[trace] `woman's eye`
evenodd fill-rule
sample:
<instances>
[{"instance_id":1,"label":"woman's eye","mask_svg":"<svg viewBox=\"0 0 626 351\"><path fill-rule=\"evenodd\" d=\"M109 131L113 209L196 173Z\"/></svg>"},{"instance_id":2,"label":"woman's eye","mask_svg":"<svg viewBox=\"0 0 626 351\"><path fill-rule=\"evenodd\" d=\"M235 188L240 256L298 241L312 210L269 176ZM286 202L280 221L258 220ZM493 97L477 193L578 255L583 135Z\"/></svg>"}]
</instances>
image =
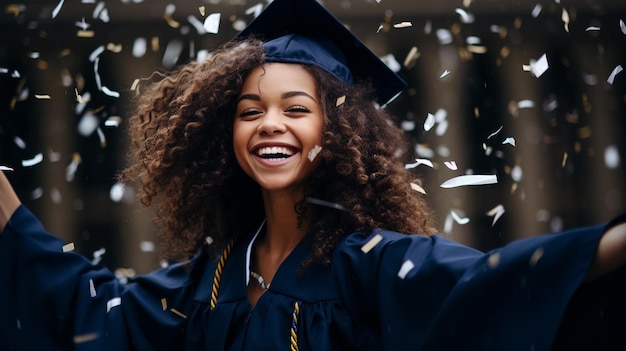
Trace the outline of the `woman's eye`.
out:
<instances>
[{"instance_id":1,"label":"woman's eye","mask_svg":"<svg viewBox=\"0 0 626 351\"><path fill-rule=\"evenodd\" d=\"M251 108L249 109L247 109L239 113L239 117L248 117L256 115L260 113L261 113L261 111L257 109Z\"/></svg>"},{"instance_id":2,"label":"woman's eye","mask_svg":"<svg viewBox=\"0 0 626 351\"><path fill-rule=\"evenodd\" d=\"M300 112L304 113L309 112L311 111L307 108L301 105L294 105L296 106L292 106L287 109L288 112Z\"/></svg>"}]
</instances>

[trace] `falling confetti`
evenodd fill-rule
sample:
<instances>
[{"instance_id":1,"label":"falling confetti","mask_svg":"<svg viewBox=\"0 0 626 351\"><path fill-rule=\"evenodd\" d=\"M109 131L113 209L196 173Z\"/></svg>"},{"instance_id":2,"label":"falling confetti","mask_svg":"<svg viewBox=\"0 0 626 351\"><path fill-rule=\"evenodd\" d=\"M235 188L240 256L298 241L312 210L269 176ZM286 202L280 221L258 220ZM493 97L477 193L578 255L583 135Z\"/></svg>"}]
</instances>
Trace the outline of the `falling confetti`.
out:
<instances>
[{"instance_id":1,"label":"falling confetti","mask_svg":"<svg viewBox=\"0 0 626 351\"><path fill-rule=\"evenodd\" d=\"M543 54L538 60L530 62L530 71L538 78L544 74L548 69L549 67L546 54Z\"/></svg>"},{"instance_id":2,"label":"falling confetti","mask_svg":"<svg viewBox=\"0 0 626 351\"><path fill-rule=\"evenodd\" d=\"M499 219L505 212L504 206L500 204L498 205L489 211L487 212L487 216L493 217L492 226L496 225L495 224Z\"/></svg>"},{"instance_id":3,"label":"falling confetti","mask_svg":"<svg viewBox=\"0 0 626 351\"><path fill-rule=\"evenodd\" d=\"M324 200L308 197L306 199L307 202L314 204L328 207L344 211L348 211L348 209L343 206L339 204Z\"/></svg>"},{"instance_id":4,"label":"falling confetti","mask_svg":"<svg viewBox=\"0 0 626 351\"><path fill-rule=\"evenodd\" d=\"M604 154L604 158L605 164L608 169L618 169L621 164L619 151L616 145L610 145L605 149Z\"/></svg>"},{"instance_id":5,"label":"falling confetti","mask_svg":"<svg viewBox=\"0 0 626 351\"><path fill-rule=\"evenodd\" d=\"M406 164L405 167L407 169L415 168L420 165L425 165L431 168L433 168L434 167L433 162L427 159L416 159L416 162L411 164Z\"/></svg>"},{"instance_id":6,"label":"falling confetti","mask_svg":"<svg viewBox=\"0 0 626 351\"><path fill-rule=\"evenodd\" d=\"M90 279L89 282L89 287L90 295L92 298L97 296L97 294L93 280L94 279Z\"/></svg>"},{"instance_id":7,"label":"falling confetti","mask_svg":"<svg viewBox=\"0 0 626 351\"><path fill-rule=\"evenodd\" d=\"M530 267L534 267L538 262L541 258L543 256L544 252L543 248L539 247L541 248L538 248L534 251L529 260L529 265Z\"/></svg>"},{"instance_id":8,"label":"falling confetti","mask_svg":"<svg viewBox=\"0 0 626 351\"><path fill-rule=\"evenodd\" d=\"M488 258L488 263L489 267L493 269L497 267L499 265L500 261L500 254L499 252L495 252L491 254L490 254Z\"/></svg>"},{"instance_id":9,"label":"falling confetti","mask_svg":"<svg viewBox=\"0 0 626 351\"><path fill-rule=\"evenodd\" d=\"M361 247L361 251L366 254L370 252L373 248L381 242L383 238L381 234L377 234L371 238L368 242Z\"/></svg>"},{"instance_id":10,"label":"falling confetti","mask_svg":"<svg viewBox=\"0 0 626 351\"><path fill-rule=\"evenodd\" d=\"M116 298L111 299L108 301L107 302L107 307L106 312L109 313L112 308L116 307L121 305L121 301L122 302L120 297L116 297Z\"/></svg>"},{"instance_id":11,"label":"falling confetti","mask_svg":"<svg viewBox=\"0 0 626 351\"><path fill-rule=\"evenodd\" d=\"M502 143L503 144L508 144L514 146L516 146L516 143L515 138L511 137L507 137Z\"/></svg>"},{"instance_id":12,"label":"falling confetti","mask_svg":"<svg viewBox=\"0 0 626 351\"><path fill-rule=\"evenodd\" d=\"M310 162L312 162L315 160L319 153L322 149L322 147L318 145L315 145L313 149L310 150L307 156Z\"/></svg>"},{"instance_id":13,"label":"falling confetti","mask_svg":"<svg viewBox=\"0 0 626 351\"><path fill-rule=\"evenodd\" d=\"M221 14L219 13L213 13L206 18L203 25L205 29L208 33L215 34L219 33L219 27L221 18Z\"/></svg>"},{"instance_id":14,"label":"falling confetti","mask_svg":"<svg viewBox=\"0 0 626 351\"><path fill-rule=\"evenodd\" d=\"M623 20L620 20L619 25L622 32L622 33L626 35L626 25Z\"/></svg>"},{"instance_id":15,"label":"falling confetti","mask_svg":"<svg viewBox=\"0 0 626 351\"><path fill-rule=\"evenodd\" d=\"M70 252L75 250L75 247L74 243L69 243L62 246L62 252Z\"/></svg>"},{"instance_id":16,"label":"falling confetti","mask_svg":"<svg viewBox=\"0 0 626 351\"><path fill-rule=\"evenodd\" d=\"M450 214L454 220L456 222L459 224L464 225L470 222L470 219L466 217L461 217L456 211L452 210L451 212L450 210Z\"/></svg>"},{"instance_id":17,"label":"falling confetti","mask_svg":"<svg viewBox=\"0 0 626 351\"><path fill-rule=\"evenodd\" d=\"M161 300L162 310L165 311L166 311L168 307L167 300L166 298L162 298Z\"/></svg>"},{"instance_id":18,"label":"falling confetti","mask_svg":"<svg viewBox=\"0 0 626 351\"><path fill-rule=\"evenodd\" d=\"M613 70L607 80L608 83L612 85L614 82L615 76L621 72L623 71L623 67L621 65L617 65Z\"/></svg>"},{"instance_id":19,"label":"falling confetti","mask_svg":"<svg viewBox=\"0 0 626 351\"><path fill-rule=\"evenodd\" d=\"M74 344L79 344L88 342L99 338L100 337L99 333L90 333L81 335L77 335L73 337L73 340Z\"/></svg>"},{"instance_id":20,"label":"falling confetti","mask_svg":"<svg viewBox=\"0 0 626 351\"><path fill-rule=\"evenodd\" d=\"M407 21L399 23L393 25L394 28L405 28L412 27L412 23L410 22L405 22Z\"/></svg>"},{"instance_id":21,"label":"falling confetti","mask_svg":"<svg viewBox=\"0 0 626 351\"><path fill-rule=\"evenodd\" d=\"M463 186L483 185L494 184L498 183L496 175L465 175L463 176L459 176L446 181L439 187L444 188L451 188Z\"/></svg>"},{"instance_id":22,"label":"falling confetti","mask_svg":"<svg viewBox=\"0 0 626 351\"><path fill-rule=\"evenodd\" d=\"M171 311L171 312L184 319L187 319L187 316L181 312L177 310L174 308L173 308L169 310Z\"/></svg>"},{"instance_id":23,"label":"falling confetti","mask_svg":"<svg viewBox=\"0 0 626 351\"><path fill-rule=\"evenodd\" d=\"M426 191L418 184L411 182L410 185L412 189L421 193L425 195L426 195Z\"/></svg>"},{"instance_id":24,"label":"falling confetti","mask_svg":"<svg viewBox=\"0 0 626 351\"><path fill-rule=\"evenodd\" d=\"M448 169L452 170L456 170L458 169L457 165L455 161L447 161L443 163Z\"/></svg>"},{"instance_id":25,"label":"falling confetti","mask_svg":"<svg viewBox=\"0 0 626 351\"><path fill-rule=\"evenodd\" d=\"M0 166L0 171L14 171L14 169L6 166Z\"/></svg>"},{"instance_id":26,"label":"falling confetti","mask_svg":"<svg viewBox=\"0 0 626 351\"><path fill-rule=\"evenodd\" d=\"M55 7L52 12L52 17L53 19L56 18L60 11L64 3L64 0L60 0L58 4Z\"/></svg>"},{"instance_id":27,"label":"falling confetti","mask_svg":"<svg viewBox=\"0 0 626 351\"><path fill-rule=\"evenodd\" d=\"M36 154L33 158L25 160L22 161L22 166L25 167L31 167L36 165L42 162L43 160L43 154L41 153Z\"/></svg>"},{"instance_id":28,"label":"falling confetti","mask_svg":"<svg viewBox=\"0 0 626 351\"><path fill-rule=\"evenodd\" d=\"M335 106L337 107L343 104L346 100L346 96L344 95L337 98Z\"/></svg>"},{"instance_id":29,"label":"falling confetti","mask_svg":"<svg viewBox=\"0 0 626 351\"><path fill-rule=\"evenodd\" d=\"M398 273L398 277L401 279L405 279L408 273L415 267L414 263L410 260L406 260L402 265Z\"/></svg>"}]
</instances>

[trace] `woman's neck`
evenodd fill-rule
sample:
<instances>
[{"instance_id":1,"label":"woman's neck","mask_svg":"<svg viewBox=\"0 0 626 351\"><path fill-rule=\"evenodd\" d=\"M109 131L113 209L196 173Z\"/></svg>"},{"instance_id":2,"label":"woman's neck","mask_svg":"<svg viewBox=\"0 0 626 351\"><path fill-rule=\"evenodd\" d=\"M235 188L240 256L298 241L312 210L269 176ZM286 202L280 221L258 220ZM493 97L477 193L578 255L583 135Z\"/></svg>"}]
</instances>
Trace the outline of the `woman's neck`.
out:
<instances>
[{"instance_id":1,"label":"woman's neck","mask_svg":"<svg viewBox=\"0 0 626 351\"><path fill-rule=\"evenodd\" d=\"M291 192L264 192L263 195L266 218L266 234L262 239L260 243L266 253L270 255L271 259L283 260L302 239L306 233L306 220L302 223L298 223L299 219L295 209L296 203L302 199L301 191L298 195Z\"/></svg>"}]
</instances>

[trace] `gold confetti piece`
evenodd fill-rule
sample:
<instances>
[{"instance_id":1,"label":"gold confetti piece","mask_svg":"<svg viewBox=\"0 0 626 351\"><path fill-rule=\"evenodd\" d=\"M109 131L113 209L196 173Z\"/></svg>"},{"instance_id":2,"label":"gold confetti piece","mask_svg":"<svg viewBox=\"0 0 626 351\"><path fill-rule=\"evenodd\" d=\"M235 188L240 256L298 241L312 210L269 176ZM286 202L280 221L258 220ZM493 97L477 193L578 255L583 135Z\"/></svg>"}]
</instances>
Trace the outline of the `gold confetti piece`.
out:
<instances>
[{"instance_id":1,"label":"gold confetti piece","mask_svg":"<svg viewBox=\"0 0 626 351\"><path fill-rule=\"evenodd\" d=\"M74 243L70 243L63 245L62 250L64 252L70 252L75 250L75 246Z\"/></svg>"},{"instance_id":2,"label":"gold confetti piece","mask_svg":"<svg viewBox=\"0 0 626 351\"><path fill-rule=\"evenodd\" d=\"M116 307L121 305L121 299L119 296L108 301L107 302L107 313L109 313L112 308Z\"/></svg>"},{"instance_id":3,"label":"gold confetti piece","mask_svg":"<svg viewBox=\"0 0 626 351\"><path fill-rule=\"evenodd\" d=\"M413 46L405 58L403 62L403 66L408 69L408 68L412 68L417 60L421 55L418 48L415 46Z\"/></svg>"},{"instance_id":4,"label":"gold confetti piece","mask_svg":"<svg viewBox=\"0 0 626 351\"><path fill-rule=\"evenodd\" d=\"M383 238L381 234L377 234L371 238L368 242L361 247L361 251L365 253L369 253L375 246L381 242Z\"/></svg>"},{"instance_id":5,"label":"gold confetti piece","mask_svg":"<svg viewBox=\"0 0 626 351\"><path fill-rule=\"evenodd\" d=\"M472 45L468 45L467 48L468 51L475 54L485 54L488 50L486 46Z\"/></svg>"},{"instance_id":6,"label":"gold confetti piece","mask_svg":"<svg viewBox=\"0 0 626 351\"><path fill-rule=\"evenodd\" d=\"M415 183L411 182L410 185L412 189L421 193L425 195L426 195L426 191L419 185Z\"/></svg>"},{"instance_id":7,"label":"gold confetti piece","mask_svg":"<svg viewBox=\"0 0 626 351\"><path fill-rule=\"evenodd\" d=\"M179 311L174 308L170 309L171 312L175 314L184 319L187 319L187 316L186 315Z\"/></svg>"},{"instance_id":8,"label":"gold confetti piece","mask_svg":"<svg viewBox=\"0 0 626 351\"><path fill-rule=\"evenodd\" d=\"M132 84L131 86L131 90L134 91L136 91L140 82L140 80L139 79L135 79Z\"/></svg>"},{"instance_id":9,"label":"gold confetti piece","mask_svg":"<svg viewBox=\"0 0 626 351\"><path fill-rule=\"evenodd\" d=\"M160 42L159 37L155 36L151 38L151 47L152 51L156 52L160 50Z\"/></svg>"},{"instance_id":10,"label":"gold confetti piece","mask_svg":"<svg viewBox=\"0 0 626 351\"><path fill-rule=\"evenodd\" d=\"M37 99L43 100L47 100L51 99L51 96L47 94L36 94L33 96Z\"/></svg>"},{"instance_id":11,"label":"gold confetti piece","mask_svg":"<svg viewBox=\"0 0 626 351\"><path fill-rule=\"evenodd\" d=\"M99 338L99 333L97 333L93 332L95 333L91 333L80 335L74 336L73 339L74 344L78 344L88 342L96 339Z\"/></svg>"},{"instance_id":12,"label":"gold confetti piece","mask_svg":"<svg viewBox=\"0 0 626 351\"><path fill-rule=\"evenodd\" d=\"M579 139L586 139L592 136L592 129L590 126L586 126L578 129L578 135Z\"/></svg>"},{"instance_id":13,"label":"gold confetti piece","mask_svg":"<svg viewBox=\"0 0 626 351\"><path fill-rule=\"evenodd\" d=\"M499 252L495 252L490 255L488 259L488 263L489 267L493 269L495 268L499 265L500 261L500 254Z\"/></svg>"},{"instance_id":14,"label":"gold confetti piece","mask_svg":"<svg viewBox=\"0 0 626 351\"><path fill-rule=\"evenodd\" d=\"M163 311L167 310L167 300L166 298L162 298L161 300L162 308Z\"/></svg>"},{"instance_id":15,"label":"gold confetti piece","mask_svg":"<svg viewBox=\"0 0 626 351\"><path fill-rule=\"evenodd\" d=\"M313 162L319 153L322 149L322 147L318 145L315 145L313 149L310 150L307 156L310 162Z\"/></svg>"},{"instance_id":16,"label":"gold confetti piece","mask_svg":"<svg viewBox=\"0 0 626 351\"><path fill-rule=\"evenodd\" d=\"M5 13L9 14L13 14L15 18L16 17L23 11L27 8L22 4L10 4L5 7Z\"/></svg>"},{"instance_id":17,"label":"gold confetti piece","mask_svg":"<svg viewBox=\"0 0 626 351\"><path fill-rule=\"evenodd\" d=\"M164 14L164 18L169 26L176 29L180 27L180 23L173 19L170 14Z\"/></svg>"},{"instance_id":18,"label":"gold confetti piece","mask_svg":"<svg viewBox=\"0 0 626 351\"><path fill-rule=\"evenodd\" d=\"M406 260L402 265L398 273L398 277L401 279L405 279L406 275L415 267L414 263L410 260Z\"/></svg>"},{"instance_id":19,"label":"gold confetti piece","mask_svg":"<svg viewBox=\"0 0 626 351\"><path fill-rule=\"evenodd\" d=\"M205 6L200 6L199 9L199 11L202 17L206 16L205 15L205 13L206 9Z\"/></svg>"},{"instance_id":20,"label":"gold confetti piece","mask_svg":"<svg viewBox=\"0 0 626 351\"><path fill-rule=\"evenodd\" d=\"M77 31L77 36L81 38L91 38L95 36L95 32L92 30L81 30Z\"/></svg>"},{"instance_id":21,"label":"gold confetti piece","mask_svg":"<svg viewBox=\"0 0 626 351\"><path fill-rule=\"evenodd\" d=\"M108 50L115 53L119 53L121 52L123 48L122 44L118 44L108 43L106 47L107 49Z\"/></svg>"},{"instance_id":22,"label":"gold confetti piece","mask_svg":"<svg viewBox=\"0 0 626 351\"><path fill-rule=\"evenodd\" d=\"M543 248L539 247L541 248L536 249L532 255L529 261L529 265L530 267L534 267L541 258L542 257L544 252Z\"/></svg>"},{"instance_id":23,"label":"gold confetti piece","mask_svg":"<svg viewBox=\"0 0 626 351\"><path fill-rule=\"evenodd\" d=\"M405 28L412 27L412 23L407 21L403 21L405 22L398 23L393 25L394 28Z\"/></svg>"},{"instance_id":24,"label":"gold confetti piece","mask_svg":"<svg viewBox=\"0 0 626 351\"><path fill-rule=\"evenodd\" d=\"M342 96L338 98L337 97L336 103L336 107L337 107L343 104L346 100L346 96L344 95Z\"/></svg>"},{"instance_id":25,"label":"gold confetti piece","mask_svg":"<svg viewBox=\"0 0 626 351\"><path fill-rule=\"evenodd\" d=\"M565 167L568 157L568 153L566 151L563 155L561 166L562 168Z\"/></svg>"}]
</instances>

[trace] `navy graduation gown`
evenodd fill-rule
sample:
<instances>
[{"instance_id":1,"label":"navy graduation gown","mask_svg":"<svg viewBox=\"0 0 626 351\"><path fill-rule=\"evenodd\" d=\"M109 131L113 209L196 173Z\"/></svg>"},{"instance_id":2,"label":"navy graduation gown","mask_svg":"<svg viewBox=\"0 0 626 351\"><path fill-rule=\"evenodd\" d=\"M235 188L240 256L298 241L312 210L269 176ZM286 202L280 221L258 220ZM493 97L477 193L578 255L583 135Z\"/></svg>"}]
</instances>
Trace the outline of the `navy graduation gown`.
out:
<instances>
[{"instance_id":1,"label":"navy graduation gown","mask_svg":"<svg viewBox=\"0 0 626 351\"><path fill-rule=\"evenodd\" d=\"M237 240L220 268L219 279L215 279L220 260L210 261L200 255L187 264L174 265L123 284L109 271L72 252L63 252L61 241L46 233L34 216L22 205L12 217L0 239L0 347L4 350L291 350L292 343L299 350L549 350L565 315L576 322L567 323L568 330L557 344L572 347L572 334L589 328L575 319L581 313L567 308L575 304L585 317L598 312L585 301L596 301L596 291L587 292L578 288L590 264L604 225L518 241L488 253L483 253L439 237L409 236L381 230L350 234L337 246L332 266L313 265L302 267L301 263L311 251L305 242L300 243L280 266L268 290L252 309L246 297L246 249L251 237L243 236ZM581 303L569 302L582 291ZM614 286L609 284L601 293L603 298Z\"/></svg>"}]
</instances>

